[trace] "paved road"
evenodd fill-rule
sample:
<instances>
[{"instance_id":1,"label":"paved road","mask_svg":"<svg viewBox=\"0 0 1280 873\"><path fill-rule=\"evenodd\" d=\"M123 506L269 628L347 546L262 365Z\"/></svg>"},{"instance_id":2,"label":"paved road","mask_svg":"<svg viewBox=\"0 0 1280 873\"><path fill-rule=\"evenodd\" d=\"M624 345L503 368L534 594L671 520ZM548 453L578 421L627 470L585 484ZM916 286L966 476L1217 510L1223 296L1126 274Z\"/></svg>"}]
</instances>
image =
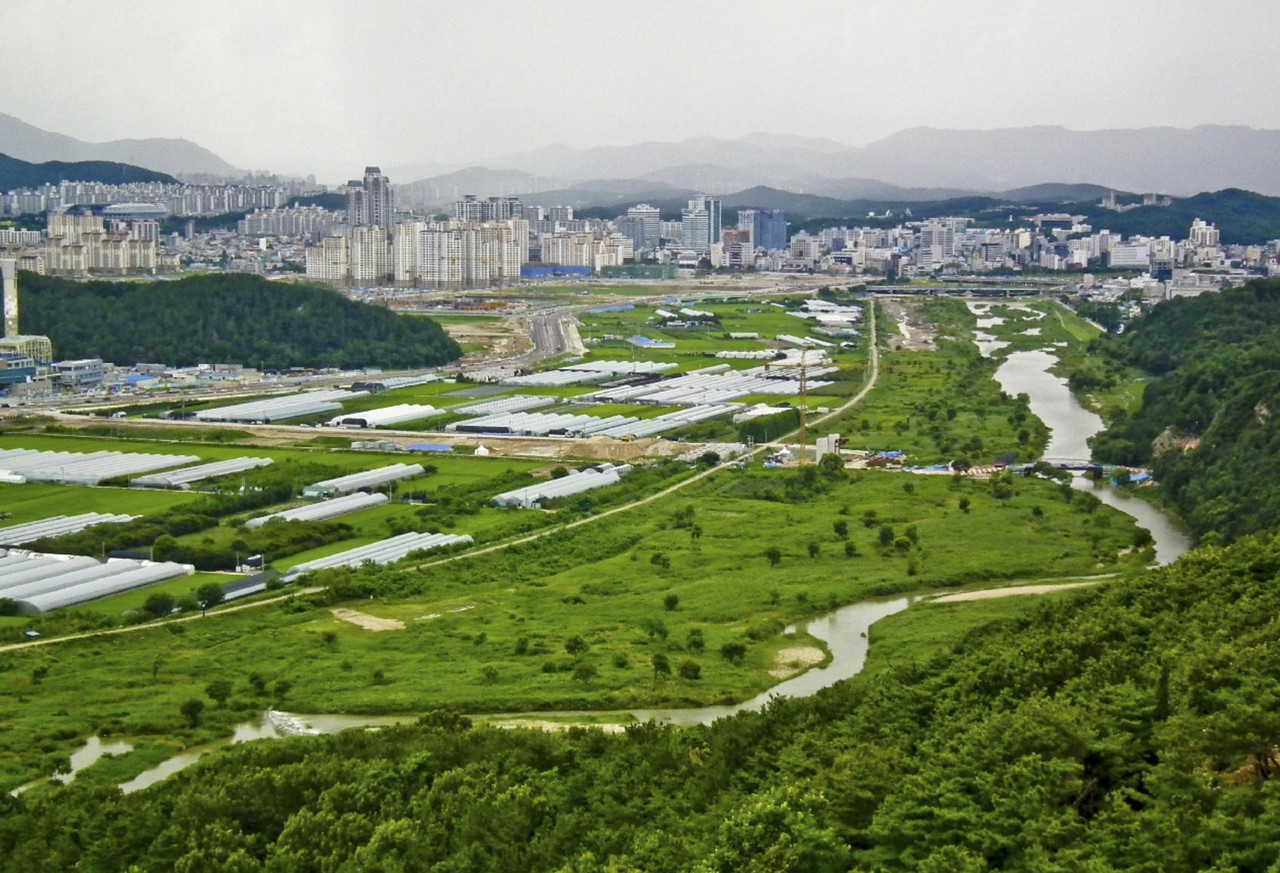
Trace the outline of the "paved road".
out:
<instances>
[{"instance_id":1,"label":"paved road","mask_svg":"<svg viewBox=\"0 0 1280 873\"><path fill-rule=\"evenodd\" d=\"M119 628L85 632L56 637L45 638L19 643L0 646L0 652L4 652L54 644L75 640L137 632L171 624L189 622L273 604L300 595L305 595L324 591L324 587L308 587L269 599L221 608L208 615L190 615L167 619L161 622L146 623Z\"/></svg>"}]
</instances>

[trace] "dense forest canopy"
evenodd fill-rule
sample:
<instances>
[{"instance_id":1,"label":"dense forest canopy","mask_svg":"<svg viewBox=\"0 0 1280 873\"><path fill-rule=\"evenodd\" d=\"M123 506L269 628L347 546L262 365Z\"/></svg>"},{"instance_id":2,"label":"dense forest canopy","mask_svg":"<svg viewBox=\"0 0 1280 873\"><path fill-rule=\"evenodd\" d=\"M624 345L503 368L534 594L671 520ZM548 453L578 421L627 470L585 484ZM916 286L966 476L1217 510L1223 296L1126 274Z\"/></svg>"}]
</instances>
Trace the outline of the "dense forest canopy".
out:
<instances>
[{"instance_id":1,"label":"dense forest canopy","mask_svg":"<svg viewBox=\"0 0 1280 873\"><path fill-rule=\"evenodd\" d=\"M305 366L413 368L437 365L458 358L460 349L433 320L411 318L349 300L327 287L313 284L273 282L247 275L208 274L172 281L141 282L73 281L24 273L20 275L22 331L51 337L59 359L97 357L123 365L154 361L171 365L228 362L269 369Z\"/></svg>"},{"instance_id":2,"label":"dense forest canopy","mask_svg":"<svg viewBox=\"0 0 1280 873\"><path fill-rule=\"evenodd\" d=\"M157 182L177 185L177 180L171 176L134 165L107 161L89 161L73 162L53 161L41 163L32 163L0 153L0 192L70 181L97 182L109 184L123 184L137 182Z\"/></svg>"},{"instance_id":3,"label":"dense forest canopy","mask_svg":"<svg viewBox=\"0 0 1280 873\"><path fill-rule=\"evenodd\" d=\"M1102 352L1151 374L1140 411L1116 421L1094 440L1095 455L1103 460L1129 464L1151 464L1156 476L1197 536L1213 532L1229 539L1254 531L1275 529L1280 519L1280 397L1280 279L1254 280L1239 289L1163 302L1132 324L1125 335L1098 341Z\"/></svg>"},{"instance_id":4,"label":"dense forest canopy","mask_svg":"<svg viewBox=\"0 0 1280 873\"><path fill-rule=\"evenodd\" d=\"M1280 675L1280 539L1268 533L1226 548L1206 547L1164 570L1053 598L1031 612L975 631L945 657L838 684L808 700L777 700L762 714L743 714L706 728L635 727L619 737L580 728L563 733L466 727L464 720L438 713L413 726L237 747L137 795L75 784L12 798L0 795L0 869L277 870L777 871L894 870L1269 870L1279 863ZM249 693L247 676L228 676L236 693Z\"/></svg>"}]
</instances>

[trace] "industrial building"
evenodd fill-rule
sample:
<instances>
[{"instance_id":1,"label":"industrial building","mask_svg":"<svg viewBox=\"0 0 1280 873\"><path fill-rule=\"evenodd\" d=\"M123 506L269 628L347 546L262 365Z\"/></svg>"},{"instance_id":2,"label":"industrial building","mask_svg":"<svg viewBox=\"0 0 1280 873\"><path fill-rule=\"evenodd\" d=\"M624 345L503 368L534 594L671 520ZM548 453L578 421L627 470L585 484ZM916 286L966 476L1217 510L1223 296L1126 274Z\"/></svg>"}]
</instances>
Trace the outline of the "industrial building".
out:
<instances>
[{"instance_id":1,"label":"industrial building","mask_svg":"<svg viewBox=\"0 0 1280 873\"><path fill-rule=\"evenodd\" d=\"M3 339L0 339L0 354L18 356L32 359L38 364L49 364L53 358L52 344L48 337L33 335L22 335L19 330L19 300L17 280L17 263L15 259L5 258L0 260L0 280L3 286L2 302L3 306Z\"/></svg>"}]
</instances>

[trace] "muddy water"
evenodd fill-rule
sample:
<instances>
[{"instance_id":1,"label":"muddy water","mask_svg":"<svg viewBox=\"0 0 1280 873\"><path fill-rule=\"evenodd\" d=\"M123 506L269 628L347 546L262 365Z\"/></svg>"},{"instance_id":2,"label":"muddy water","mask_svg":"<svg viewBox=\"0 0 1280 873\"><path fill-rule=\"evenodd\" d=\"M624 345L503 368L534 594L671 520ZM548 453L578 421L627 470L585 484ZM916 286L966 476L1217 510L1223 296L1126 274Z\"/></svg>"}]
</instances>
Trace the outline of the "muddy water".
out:
<instances>
[{"instance_id":1,"label":"muddy water","mask_svg":"<svg viewBox=\"0 0 1280 873\"><path fill-rule=\"evenodd\" d=\"M870 599L844 607L799 625L787 628L787 632L804 631L827 644L832 656L826 667L814 668L772 687L749 700L737 704L691 708L634 710L630 713L641 722L654 721L681 725L706 724L740 712L761 710L773 697L808 697L838 681L855 676L864 667L869 647L868 633L870 626L880 619L904 610L922 595Z\"/></svg>"},{"instance_id":2,"label":"muddy water","mask_svg":"<svg viewBox=\"0 0 1280 873\"><path fill-rule=\"evenodd\" d=\"M1050 428L1050 440L1044 454L1049 459L1072 459L1087 460L1092 456L1087 440L1104 429L1104 423L1098 415L1084 408L1071 393L1065 380L1050 373L1048 369L1057 362L1056 354L1043 350L1012 352L996 371L995 378L1005 392L1011 395L1028 394L1031 411Z\"/></svg>"},{"instance_id":3,"label":"muddy water","mask_svg":"<svg viewBox=\"0 0 1280 873\"><path fill-rule=\"evenodd\" d=\"M87 768L105 756L126 754L134 748L131 744L121 740L104 742L99 736L95 735L89 737L85 744L70 755L70 768L68 772L55 774L50 777L25 784L11 791L11 795L15 796L38 785L53 781L67 784L73 781L77 773Z\"/></svg>"}]
</instances>

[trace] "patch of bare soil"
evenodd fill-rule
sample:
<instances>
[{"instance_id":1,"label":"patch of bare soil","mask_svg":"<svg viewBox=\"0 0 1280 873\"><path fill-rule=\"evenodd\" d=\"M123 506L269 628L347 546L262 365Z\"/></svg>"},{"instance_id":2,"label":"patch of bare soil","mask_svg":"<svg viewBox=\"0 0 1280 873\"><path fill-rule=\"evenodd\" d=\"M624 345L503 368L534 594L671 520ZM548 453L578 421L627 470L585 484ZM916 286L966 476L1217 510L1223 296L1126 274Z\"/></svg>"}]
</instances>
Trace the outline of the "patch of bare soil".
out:
<instances>
[{"instance_id":1,"label":"patch of bare soil","mask_svg":"<svg viewBox=\"0 0 1280 873\"><path fill-rule=\"evenodd\" d=\"M338 619L351 623L371 632L379 632L403 630L405 626L404 622L397 619L382 618L344 608L335 608L330 611Z\"/></svg>"},{"instance_id":2,"label":"patch of bare soil","mask_svg":"<svg viewBox=\"0 0 1280 873\"><path fill-rule=\"evenodd\" d=\"M775 655L775 667L770 671L770 675L777 679L787 679L821 663L825 659L825 654L821 649L811 646L793 646L778 651Z\"/></svg>"},{"instance_id":3,"label":"patch of bare soil","mask_svg":"<svg viewBox=\"0 0 1280 873\"><path fill-rule=\"evenodd\" d=\"M914 351L931 351L937 348L934 340L935 326L927 322L921 314L921 301L888 299L880 302L881 307L897 328L892 334L892 342L896 348Z\"/></svg>"}]
</instances>

